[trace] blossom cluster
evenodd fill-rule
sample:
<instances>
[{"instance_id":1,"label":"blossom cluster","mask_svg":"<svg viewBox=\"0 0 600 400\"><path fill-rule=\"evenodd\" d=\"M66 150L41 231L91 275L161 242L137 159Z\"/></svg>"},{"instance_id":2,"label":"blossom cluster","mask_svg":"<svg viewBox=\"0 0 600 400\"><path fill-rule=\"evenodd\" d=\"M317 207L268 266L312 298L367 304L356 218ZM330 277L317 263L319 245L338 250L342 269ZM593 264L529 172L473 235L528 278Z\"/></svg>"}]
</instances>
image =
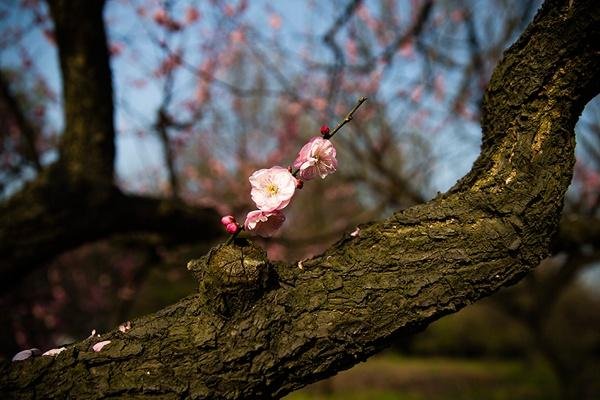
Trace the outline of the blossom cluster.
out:
<instances>
[{"instance_id":1,"label":"blossom cluster","mask_svg":"<svg viewBox=\"0 0 600 400\"><path fill-rule=\"evenodd\" d=\"M304 182L318 177L323 179L328 175L335 172L337 168L336 150L328 138L329 130L328 126L322 126L321 131L322 136L316 136L310 139L301 149L292 165L287 168L276 166L266 169L261 169L254 172L249 178L251 186L251 197L258 209L248 213L243 225L239 225L233 216L229 215L223 217L221 221L228 233L235 235L241 230L251 231L260 236L269 237L279 229L285 220L285 216L282 210L288 206L297 189L303 188Z\"/></svg>"}]
</instances>

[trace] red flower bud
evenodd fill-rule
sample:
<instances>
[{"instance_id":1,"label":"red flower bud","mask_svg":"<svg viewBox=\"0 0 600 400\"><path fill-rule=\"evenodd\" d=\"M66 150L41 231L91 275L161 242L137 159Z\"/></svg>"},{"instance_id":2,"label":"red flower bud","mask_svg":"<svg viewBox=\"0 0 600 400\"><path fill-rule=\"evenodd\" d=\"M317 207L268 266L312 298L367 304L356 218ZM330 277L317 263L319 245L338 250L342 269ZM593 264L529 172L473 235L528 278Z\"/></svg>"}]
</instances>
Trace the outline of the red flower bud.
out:
<instances>
[{"instance_id":1,"label":"red flower bud","mask_svg":"<svg viewBox=\"0 0 600 400\"><path fill-rule=\"evenodd\" d=\"M320 129L321 134L324 135L328 135L330 132L330 128L326 125L322 125Z\"/></svg>"},{"instance_id":2,"label":"red flower bud","mask_svg":"<svg viewBox=\"0 0 600 400\"><path fill-rule=\"evenodd\" d=\"M239 228L239 226L235 223L228 223L226 227L226 231L230 234L234 234L238 232Z\"/></svg>"},{"instance_id":3,"label":"red flower bud","mask_svg":"<svg viewBox=\"0 0 600 400\"><path fill-rule=\"evenodd\" d=\"M296 185L296 189L302 189L304 185L303 181L298 179L297 178Z\"/></svg>"}]
</instances>

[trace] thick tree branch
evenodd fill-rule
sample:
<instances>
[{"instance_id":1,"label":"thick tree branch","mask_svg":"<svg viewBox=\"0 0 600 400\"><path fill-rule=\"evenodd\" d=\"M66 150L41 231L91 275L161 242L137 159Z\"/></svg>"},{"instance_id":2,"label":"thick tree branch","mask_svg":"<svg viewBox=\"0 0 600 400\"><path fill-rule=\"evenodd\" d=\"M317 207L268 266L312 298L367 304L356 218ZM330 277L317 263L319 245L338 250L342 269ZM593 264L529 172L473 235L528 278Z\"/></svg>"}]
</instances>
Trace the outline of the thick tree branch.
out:
<instances>
[{"instance_id":1,"label":"thick tree branch","mask_svg":"<svg viewBox=\"0 0 600 400\"><path fill-rule=\"evenodd\" d=\"M485 98L482 153L470 173L447 194L399 213L386 220L361 227L359 236L348 236L318 257L294 265L270 264L258 248L242 243L218 248L188 267L201 279L200 293L147 317L134 321L130 332L115 331L71 345L57 357L43 357L1 366L0 384L4 392L17 396L72 397L83 398L153 396L180 398L275 398L365 360L392 340L420 328L519 279L548 254L549 242L558 224L565 191L570 181L574 159L574 126L585 103L598 92L600 81L599 38L600 4L594 0L549 0L517 43L507 53L494 74ZM91 346L102 339L112 341L101 352L92 352Z\"/></svg>"},{"instance_id":2,"label":"thick tree branch","mask_svg":"<svg viewBox=\"0 0 600 400\"><path fill-rule=\"evenodd\" d=\"M116 188L104 195L99 195L85 186L68 185L51 169L43 172L39 180L31 184L4 204L0 204L0 290L5 290L18 282L31 271L65 251L86 243L116 234L131 232L156 232L166 239L178 243L184 243L196 240L211 240L222 235L222 230L218 223L219 217L213 209L188 206L178 201L123 194Z\"/></svg>"}]
</instances>

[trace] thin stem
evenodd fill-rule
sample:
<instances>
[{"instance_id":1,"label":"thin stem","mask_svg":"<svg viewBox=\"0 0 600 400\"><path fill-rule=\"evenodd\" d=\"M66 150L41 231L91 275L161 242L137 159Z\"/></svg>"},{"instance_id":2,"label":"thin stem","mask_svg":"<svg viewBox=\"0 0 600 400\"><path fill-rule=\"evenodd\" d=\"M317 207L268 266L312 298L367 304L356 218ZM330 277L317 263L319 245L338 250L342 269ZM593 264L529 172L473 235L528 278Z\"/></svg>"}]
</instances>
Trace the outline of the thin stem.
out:
<instances>
[{"instance_id":1,"label":"thin stem","mask_svg":"<svg viewBox=\"0 0 600 400\"><path fill-rule=\"evenodd\" d=\"M326 139L329 139L335 135L343 126L351 121L352 121L354 113L358 110L358 108L368 99L364 96L360 98L359 99L357 103L353 108L339 124L328 134L322 136Z\"/></svg>"}]
</instances>

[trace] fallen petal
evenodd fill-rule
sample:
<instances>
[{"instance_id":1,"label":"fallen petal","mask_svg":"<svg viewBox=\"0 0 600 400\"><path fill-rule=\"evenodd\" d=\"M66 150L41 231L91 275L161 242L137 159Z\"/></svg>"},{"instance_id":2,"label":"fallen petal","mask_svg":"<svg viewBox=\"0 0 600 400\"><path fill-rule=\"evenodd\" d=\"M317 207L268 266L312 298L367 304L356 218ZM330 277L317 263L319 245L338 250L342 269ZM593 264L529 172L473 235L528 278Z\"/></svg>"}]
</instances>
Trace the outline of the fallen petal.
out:
<instances>
[{"instance_id":1,"label":"fallen petal","mask_svg":"<svg viewBox=\"0 0 600 400\"><path fill-rule=\"evenodd\" d=\"M111 343L110 339L106 341L104 341L96 343L92 348L94 352L99 352L107 345Z\"/></svg>"},{"instance_id":2,"label":"fallen petal","mask_svg":"<svg viewBox=\"0 0 600 400\"><path fill-rule=\"evenodd\" d=\"M31 348L33 349L29 349L18 352L12 359L12 361L21 361L32 357L41 354L40 350L36 348Z\"/></svg>"},{"instance_id":3,"label":"fallen petal","mask_svg":"<svg viewBox=\"0 0 600 400\"><path fill-rule=\"evenodd\" d=\"M42 356L55 356L59 354L67 348L64 347L59 348L51 349L43 353Z\"/></svg>"}]
</instances>

